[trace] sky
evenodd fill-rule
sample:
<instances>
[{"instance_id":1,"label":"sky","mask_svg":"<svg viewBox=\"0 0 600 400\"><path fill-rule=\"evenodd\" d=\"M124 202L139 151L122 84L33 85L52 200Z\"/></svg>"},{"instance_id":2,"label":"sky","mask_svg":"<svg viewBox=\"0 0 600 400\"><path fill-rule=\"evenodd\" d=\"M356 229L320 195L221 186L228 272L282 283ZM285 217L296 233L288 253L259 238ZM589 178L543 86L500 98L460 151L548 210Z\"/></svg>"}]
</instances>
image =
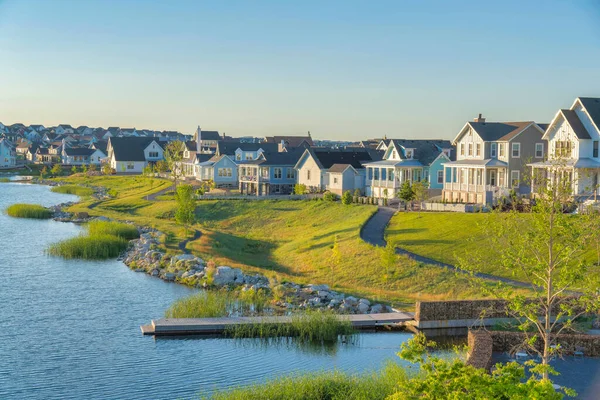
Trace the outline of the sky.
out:
<instances>
[{"instance_id":1,"label":"sky","mask_svg":"<svg viewBox=\"0 0 600 400\"><path fill-rule=\"evenodd\" d=\"M600 96L600 0L411 1L407 0L379 1L304 1L63 0L0 0L0 122L51 125L61 124L165 130L192 133L199 124L203 130L216 130L234 136L300 135L310 131L314 139L354 140L386 136L390 138L453 138L464 124L481 113L490 121L534 120L548 123L560 108L569 108L577 96Z\"/></svg>"}]
</instances>

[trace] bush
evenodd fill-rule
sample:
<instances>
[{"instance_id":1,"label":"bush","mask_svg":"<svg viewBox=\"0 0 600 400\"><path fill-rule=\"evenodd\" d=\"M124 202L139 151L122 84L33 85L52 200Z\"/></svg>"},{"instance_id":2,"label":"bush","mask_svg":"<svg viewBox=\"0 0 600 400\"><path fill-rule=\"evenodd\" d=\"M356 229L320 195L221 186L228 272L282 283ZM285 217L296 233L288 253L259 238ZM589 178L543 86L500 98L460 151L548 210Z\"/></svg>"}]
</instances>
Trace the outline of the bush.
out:
<instances>
[{"instance_id":1,"label":"bush","mask_svg":"<svg viewBox=\"0 0 600 400\"><path fill-rule=\"evenodd\" d=\"M103 259L114 258L118 256L128 247L128 241L119 237L111 235L91 235L89 236L81 236L59 242L51 245L47 250L48 254L69 259Z\"/></svg>"},{"instance_id":2,"label":"bush","mask_svg":"<svg viewBox=\"0 0 600 400\"><path fill-rule=\"evenodd\" d=\"M323 200L325 201L329 201L334 202L332 201L337 201L338 197L337 195L329 191L325 191L323 195Z\"/></svg>"},{"instance_id":3,"label":"bush","mask_svg":"<svg viewBox=\"0 0 600 400\"><path fill-rule=\"evenodd\" d=\"M52 211L40 205L31 204L27 204L17 203L19 204L14 204L8 207L6 210L7 215L14 217L21 218L44 219L48 219L52 217Z\"/></svg>"},{"instance_id":4,"label":"bush","mask_svg":"<svg viewBox=\"0 0 600 400\"><path fill-rule=\"evenodd\" d=\"M302 184L296 184L294 187L294 194L301 195L308 193L306 185Z\"/></svg>"},{"instance_id":5,"label":"bush","mask_svg":"<svg viewBox=\"0 0 600 400\"><path fill-rule=\"evenodd\" d=\"M139 233L136 227L132 225L117 222L103 221L96 220L89 223L88 227L88 231L91 236L106 235L110 235L118 237L127 240L131 240L135 239L139 237Z\"/></svg>"},{"instance_id":6,"label":"bush","mask_svg":"<svg viewBox=\"0 0 600 400\"><path fill-rule=\"evenodd\" d=\"M92 188L75 185L64 185L60 186L56 186L51 189L52 192L66 194L70 194L80 196L80 197L91 196L94 192Z\"/></svg>"},{"instance_id":7,"label":"bush","mask_svg":"<svg viewBox=\"0 0 600 400\"><path fill-rule=\"evenodd\" d=\"M350 191L347 191L343 193L342 198L342 202L343 204L348 205L352 203L353 201L353 197Z\"/></svg>"}]
</instances>

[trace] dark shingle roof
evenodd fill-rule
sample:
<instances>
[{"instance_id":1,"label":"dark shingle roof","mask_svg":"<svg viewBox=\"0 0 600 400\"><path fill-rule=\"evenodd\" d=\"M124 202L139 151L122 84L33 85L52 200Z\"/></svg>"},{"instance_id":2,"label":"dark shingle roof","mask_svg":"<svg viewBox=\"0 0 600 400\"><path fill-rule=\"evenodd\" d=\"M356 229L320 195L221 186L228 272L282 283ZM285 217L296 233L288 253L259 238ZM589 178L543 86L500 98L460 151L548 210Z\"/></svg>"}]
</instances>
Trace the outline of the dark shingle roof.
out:
<instances>
[{"instance_id":1,"label":"dark shingle roof","mask_svg":"<svg viewBox=\"0 0 600 400\"><path fill-rule=\"evenodd\" d=\"M203 131L203 130L199 133L201 133L201 136L200 136L202 140L220 140L222 139L218 131Z\"/></svg>"},{"instance_id":2,"label":"dark shingle roof","mask_svg":"<svg viewBox=\"0 0 600 400\"><path fill-rule=\"evenodd\" d=\"M347 164L351 165L356 169L363 168L362 163L374 161L365 149L355 149L343 151L313 150L308 149L313 155L318 162L319 162L323 169L329 169L335 164Z\"/></svg>"},{"instance_id":3,"label":"dark shingle roof","mask_svg":"<svg viewBox=\"0 0 600 400\"><path fill-rule=\"evenodd\" d=\"M345 171L350 165L351 164L333 164L329 169L328 171L334 173L341 173Z\"/></svg>"},{"instance_id":4,"label":"dark shingle roof","mask_svg":"<svg viewBox=\"0 0 600 400\"><path fill-rule=\"evenodd\" d=\"M144 149L151 143L154 141L160 146L160 144L152 138L142 137L111 137L109 140L113 150L116 161L145 161Z\"/></svg>"},{"instance_id":5,"label":"dark shingle roof","mask_svg":"<svg viewBox=\"0 0 600 400\"><path fill-rule=\"evenodd\" d=\"M563 114L563 115L579 139L592 139L589 133L586 129L577 115L575 111L563 109L559 111Z\"/></svg>"},{"instance_id":6,"label":"dark shingle roof","mask_svg":"<svg viewBox=\"0 0 600 400\"><path fill-rule=\"evenodd\" d=\"M219 154L234 155L236 150L239 148L243 151L256 151L262 149L266 152L278 152L278 145L275 143L248 143L237 141L219 141L217 144L217 148L216 153Z\"/></svg>"},{"instance_id":7,"label":"dark shingle roof","mask_svg":"<svg viewBox=\"0 0 600 400\"><path fill-rule=\"evenodd\" d=\"M522 121L518 122L469 122L469 124L484 141L506 141L511 139L522 131L525 127L534 122L530 121Z\"/></svg>"},{"instance_id":8,"label":"dark shingle roof","mask_svg":"<svg viewBox=\"0 0 600 400\"><path fill-rule=\"evenodd\" d=\"M275 136L271 137L265 137L265 143L274 143L279 144L283 141L286 143L287 147L298 147L302 146L304 142L310 146L313 146L314 144L310 136Z\"/></svg>"},{"instance_id":9,"label":"dark shingle roof","mask_svg":"<svg viewBox=\"0 0 600 400\"><path fill-rule=\"evenodd\" d=\"M596 128L600 129L600 98L579 97L579 99L582 104L592 120L596 127Z\"/></svg>"},{"instance_id":10,"label":"dark shingle roof","mask_svg":"<svg viewBox=\"0 0 600 400\"><path fill-rule=\"evenodd\" d=\"M443 149L453 149L452 143L448 140L401 140L393 139L392 142L396 148L402 147L412 149L414 149L413 159L418 160L423 165L429 165L439 156ZM399 152L400 159L405 159L404 154Z\"/></svg>"},{"instance_id":11,"label":"dark shingle roof","mask_svg":"<svg viewBox=\"0 0 600 400\"><path fill-rule=\"evenodd\" d=\"M87 148L64 148L65 151L68 156L90 156L96 151L95 149Z\"/></svg>"}]
</instances>

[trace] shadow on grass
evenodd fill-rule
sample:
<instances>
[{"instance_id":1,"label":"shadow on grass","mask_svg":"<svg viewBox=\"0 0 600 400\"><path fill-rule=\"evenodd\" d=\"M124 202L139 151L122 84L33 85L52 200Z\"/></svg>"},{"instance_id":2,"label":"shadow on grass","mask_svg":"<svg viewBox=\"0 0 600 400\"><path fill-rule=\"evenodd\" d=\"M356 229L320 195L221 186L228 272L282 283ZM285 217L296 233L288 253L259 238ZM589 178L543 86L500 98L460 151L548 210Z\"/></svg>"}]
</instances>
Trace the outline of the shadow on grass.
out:
<instances>
[{"instance_id":1,"label":"shadow on grass","mask_svg":"<svg viewBox=\"0 0 600 400\"><path fill-rule=\"evenodd\" d=\"M317 240L331 237L333 241L334 235L338 235L342 233L356 231L360 228L357 227L350 227L348 228L330 232L315 236L312 237L312 240Z\"/></svg>"},{"instance_id":2,"label":"shadow on grass","mask_svg":"<svg viewBox=\"0 0 600 400\"><path fill-rule=\"evenodd\" d=\"M421 228L408 228L404 229L396 229L386 230L386 234L388 235L397 234L407 234L418 233L423 232L428 230L429 229Z\"/></svg>"},{"instance_id":3,"label":"shadow on grass","mask_svg":"<svg viewBox=\"0 0 600 400\"><path fill-rule=\"evenodd\" d=\"M272 253L276 248L276 244L269 242L241 237L222 232L213 232L211 245L212 249L216 255L228 258L239 263L290 275L297 275L287 267L275 262L272 257Z\"/></svg>"}]
</instances>

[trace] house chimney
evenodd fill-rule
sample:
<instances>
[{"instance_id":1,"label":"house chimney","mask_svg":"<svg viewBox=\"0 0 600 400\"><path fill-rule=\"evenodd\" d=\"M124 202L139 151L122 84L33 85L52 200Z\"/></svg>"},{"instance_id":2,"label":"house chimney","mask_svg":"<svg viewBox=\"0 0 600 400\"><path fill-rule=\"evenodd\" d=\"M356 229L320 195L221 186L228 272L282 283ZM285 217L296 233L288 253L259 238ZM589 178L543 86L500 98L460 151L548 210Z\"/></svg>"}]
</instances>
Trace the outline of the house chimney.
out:
<instances>
[{"instance_id":1,"label":"house chimney","mask_svg":"<svg viewBox=\"0 0 600 400\"><path fill-rule=\"evenodd\" d=\"M201 129L199 125L198 125L196 133L196 150L197 154L201 154L201 150L202 146L201 141Z\"/></svg>"},{"instance_id":2,"label":"house chimney","mask_svg":"<svg viewBox=\"0 0 600 400\"><path fill-rule=\"evenodd\" d=\"M481 113L479 113L478 117L474 119L474 123L475 122L485 123L485 118L483 118Z\"/></svg>"}]
</instances>

